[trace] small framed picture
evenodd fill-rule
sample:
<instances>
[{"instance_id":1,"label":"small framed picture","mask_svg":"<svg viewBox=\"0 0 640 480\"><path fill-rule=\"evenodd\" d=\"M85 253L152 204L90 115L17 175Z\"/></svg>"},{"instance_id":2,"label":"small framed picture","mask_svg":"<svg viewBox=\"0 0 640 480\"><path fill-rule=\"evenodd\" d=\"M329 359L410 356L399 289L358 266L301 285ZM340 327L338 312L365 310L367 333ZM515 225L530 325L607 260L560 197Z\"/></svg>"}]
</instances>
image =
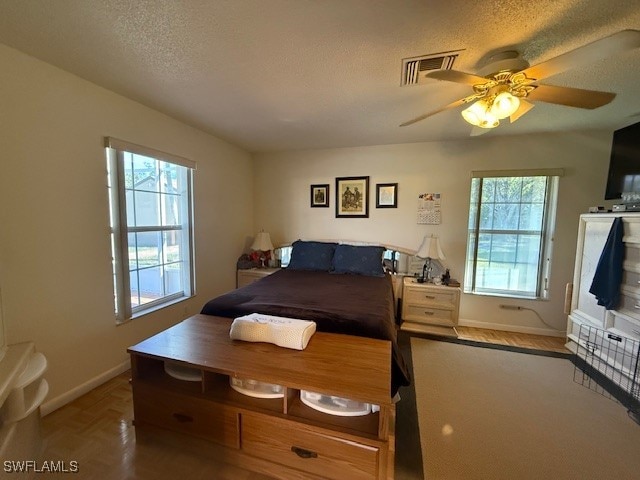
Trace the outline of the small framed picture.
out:
<instances>
[{"instance_id":1,"label":"small framed picture","mask_svg":"<svg viewBox=\"0 0 640 480\"><path fill-rule=\"evenodd\" d=\"M369 214L369 207L368 203L369 191L369 176L363 176L361 177L340 177L336 178L336 218L368 218Z\"/></svg>"},{"instance_id":2,"label":"small framed picture","mask_svg":"<svg viewBox=\"0 0 640 480\"><path fill-rule=\"evenodd\" d=\"M376 208L397 208L397 201L398 183L385 183L381 184L376 184Z\"/></svg>"},{"instance_id":3,"label":"small framed picture","mask_svg":"<svg viewBox=\"0 0 640 480\"><path fill-rule=\"evenodd\" d=\"M317 185L310 185L310 207L329 207L329 184L321 184Z\"/></svg>"}]
</instances>

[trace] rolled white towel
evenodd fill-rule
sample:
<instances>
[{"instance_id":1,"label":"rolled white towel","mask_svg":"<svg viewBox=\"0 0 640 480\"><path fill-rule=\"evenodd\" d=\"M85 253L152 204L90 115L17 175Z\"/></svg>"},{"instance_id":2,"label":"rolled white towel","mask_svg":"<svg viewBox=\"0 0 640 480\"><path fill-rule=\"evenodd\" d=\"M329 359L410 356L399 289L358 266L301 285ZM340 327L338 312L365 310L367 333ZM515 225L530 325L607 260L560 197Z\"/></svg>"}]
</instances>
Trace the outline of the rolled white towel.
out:
<instances>
[{"instance_id":1,"label":"rolled white towel","mask_svg":"<svg viewBox=\"0 0 640 480\"><path fill-rule=\"evenodd\" d=\"M304 320L254 313L236 318L233 320L230 330L230 335L231 339L253 342L262 342L271 343L282 347L300 350L305 349L310 339L316 330L316 326L315 322Z\"/></svg>"}]
</instances>

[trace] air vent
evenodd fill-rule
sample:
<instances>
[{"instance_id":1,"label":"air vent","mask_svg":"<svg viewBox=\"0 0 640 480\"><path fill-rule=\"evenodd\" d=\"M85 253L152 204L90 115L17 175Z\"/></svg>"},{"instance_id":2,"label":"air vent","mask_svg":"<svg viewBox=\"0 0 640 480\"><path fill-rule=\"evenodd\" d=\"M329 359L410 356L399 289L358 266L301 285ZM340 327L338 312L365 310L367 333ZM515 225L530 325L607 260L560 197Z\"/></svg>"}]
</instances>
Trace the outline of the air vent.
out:
<instances>
[{"instance_id":1,"label":"air vent","mask_svg":"<svg viewBox=\"0 0 640 480\"><path fill-rule=\"evenodd\" d=\"M418 85L424 83L427 79L426 74L430 71L444 69L451 70L456 59L462 50L427 55L403 59L402 68L402 86L413 85Z\"/></svg>"}]
</instances>

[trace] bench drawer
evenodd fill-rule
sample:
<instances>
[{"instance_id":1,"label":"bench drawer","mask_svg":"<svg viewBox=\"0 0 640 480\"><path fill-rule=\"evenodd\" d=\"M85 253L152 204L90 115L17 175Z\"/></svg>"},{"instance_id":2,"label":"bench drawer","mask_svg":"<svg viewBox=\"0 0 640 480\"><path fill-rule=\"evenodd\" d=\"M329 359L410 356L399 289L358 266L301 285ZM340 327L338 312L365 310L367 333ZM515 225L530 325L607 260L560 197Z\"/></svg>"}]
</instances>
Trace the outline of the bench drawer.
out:
<instances>
[{"instance_id":1,"label":"bench drawer","mask_svg":"<svg viewBox=\"0 0 640 480\"><path fill-rule=\"evenodd\" d=\"M242 415L242 424L241 447L244 452L265 459L327 478L338 480L348 479L353 480L370 480L378 478L380 448L301 428L300 424L293 425L284 420L248 415Z\"/></svg>"},{"instance_id":2,"label":"bench drawer","mask_svg":"<svg viewBox=\"0 0 640 480\"><path fill-rule=\"evenodd\" d=\"M134 415L136 426L145 423L202 438L228 447L239 448L239 439L238 414L221 405L212 403L211 401L164 390L159 390L147 385L136 384L134 388Z\"/></svg>"}]
</instances>

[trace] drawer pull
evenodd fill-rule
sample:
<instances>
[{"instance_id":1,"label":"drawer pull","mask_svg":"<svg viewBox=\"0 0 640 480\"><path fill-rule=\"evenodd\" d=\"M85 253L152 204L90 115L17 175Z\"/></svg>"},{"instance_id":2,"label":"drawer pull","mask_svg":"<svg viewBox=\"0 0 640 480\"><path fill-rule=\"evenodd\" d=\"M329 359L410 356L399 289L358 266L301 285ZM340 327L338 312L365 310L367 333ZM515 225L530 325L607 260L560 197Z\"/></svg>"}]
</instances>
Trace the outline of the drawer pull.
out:
<instances>
[{"instance_id":1,"label":"drawer pull","mask_svg":"<svg viewBox=\"0 0 640 480\"><path fill-rule=\"evenodd\" d=\"M434 315L435 312L431 311L424 311L424 314L427 315Z\"/></svg>"},{"instance_id":2,"label":"drawer pull","mask_svg":"<svg viewBox=\"0 0 640 480\"><path fill-rule=\"evenodd\" d=\"M436 297L432 295L424 295L425 298L430 299L435 299Z\"/></svg>"},{"instance_id":3,"label":"drawer pull","mask_svg":"<svg viewBox=\"0 0 640 480\"><path fill-rule=\"evenodd\" d=\"M178 422L183 423L193 422L193 417L186 415L178 413L173 413L173 416Z\"/></svg>"},{"instance_id":4,"label":"drawer pull","mask_svg":"<svg viewBox=\"0 0 640 480\"><path fill-rule=\"evenodd\" d=\"M293 452L297 455L302 458L308 459L309 458L317 458L317 453L312 451L301 448L299 447L293 446L292 445L291 450Z\"/></svg>"}]
</instances>

